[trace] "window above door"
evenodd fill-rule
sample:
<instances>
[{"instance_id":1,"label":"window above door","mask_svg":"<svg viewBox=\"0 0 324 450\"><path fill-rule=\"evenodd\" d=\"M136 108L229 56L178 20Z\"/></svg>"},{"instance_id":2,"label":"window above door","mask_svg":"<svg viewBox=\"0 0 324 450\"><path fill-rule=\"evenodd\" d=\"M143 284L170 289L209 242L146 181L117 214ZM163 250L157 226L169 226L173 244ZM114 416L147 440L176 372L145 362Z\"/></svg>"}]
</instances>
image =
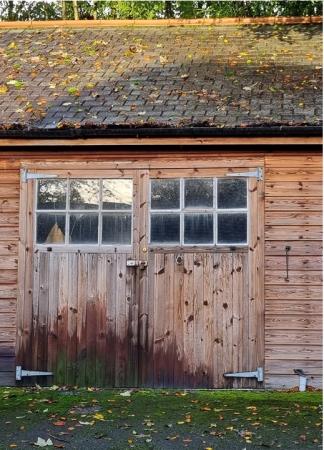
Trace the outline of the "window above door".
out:
<instances>
[{"instance_id":1,"label":"window above door","mask_svg":"<svg viewBox=\"0 0 324 450\"><path fill-rule=\"evenodd\" d=\"M150 186L150 245L247 245L248 239L248 211L247 178L178 178L176 179L152 179Z\"/></svg>"},{"instance_id":2,"label":"window above door","mask_svg":"<svg viewBox=\"0 0 324 450\"><path fill-rule=\"evenodd\" d=\"M37 181L36 190L36 243L46 245L50 244L67 245L106 245L111 246L132 244L133 181L129 179L61 179L41 179Z\"/></svg>"}]
</instances>

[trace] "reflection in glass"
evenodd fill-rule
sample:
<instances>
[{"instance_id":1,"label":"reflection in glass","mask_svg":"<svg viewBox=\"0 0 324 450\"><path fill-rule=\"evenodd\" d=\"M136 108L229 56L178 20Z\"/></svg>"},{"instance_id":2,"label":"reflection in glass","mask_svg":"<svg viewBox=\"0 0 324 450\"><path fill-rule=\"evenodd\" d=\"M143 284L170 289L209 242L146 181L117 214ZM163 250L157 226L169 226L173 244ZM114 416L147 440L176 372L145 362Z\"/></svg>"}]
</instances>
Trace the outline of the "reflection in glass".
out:
<instances>
[{"instance_id":1,"label":"reflection in glass","mask_svg":"<svg viewBox=\"0 0 324 450\"><path fill-rule=\"evenodd\" d=\"M99 205L99 180L71 180L70 185L70 209L85 209L87 210L92 209L98 209Z\"/></svg>"},{"instance_id":2,"label":"reflection in glass","mask_svg":"<svg viewBox=\"0 0 324 450\"><path fill-rule=\"evenodd\" d=\"M37 204L37 209L51 209L55 210L60 209L65 209L66 205L66 197L67 181L62 179L42 179L38 181Z\"/></svg>"},{"instance_id":3,"label":"reflection in glass","mask_svg":"<svg viewBox=\"0 0 324 450\"><path fill-rule=\"evenodd\" d=\"M151 180L151 209L179 209L180 205L180 181L172 179L163 179L159 180Z\"/></svg>"},{"instance_id":4,"label":"reflection in glass","mask_svg":"<svg viewBox=\"0 0 324 450\"><path fill-rule=\"evenodd\" d=\"M179 243L180 237L180 214L152 214L151 217L151 243Z\"/></svg>"},{"instance_id":5,"label":"reflection in glass","mask_svg":"<svg viewBox=\"0 0 324 450\"><path fill-rule=\"evenodd\" d=\"M184 188L185 192L185 207L190 207L194 208L201 207L213 207L213 179L186 179Z\"/></svg>"},{"instance_id":6,"label":"reflection in glass","mask_svg":"<svg viewBox=\"0 0 324 450\"><path fill-rule=\"evenodd\" d=\"M38 244L64 244L65 240L65 214L56 214L38 213L37 218L36 232L37 236L36 239Z\"/></svg>"},{"instance_id":7,"label":"reflection in glass","mask_svg":"<svg viewBox=\"0 0 324 450\"><path fill-rule=\"evenodd\" d=\"M246 208L247 204L247 183L245 179L237 179L230 178L226 179L219 179L217 188L218 196L218 208Z\"/></svg>"},{"instance_id":8,"label":"reflection in glass","mask_svg":"<svg viewBox=\"0 0 324 450\"><path fill-rule=\"evenodd\" d=\"M184 218L184 244L213 244L213 214L186 214Z\"/></svg>"},{"instance_id":9,"label":"reflection in glass","mask_svg":"<svg viewBox=\"0 0 324 450\"><path fill-rule=\"evenodd\" d=\"M112 210L131 209L132 205L132 180L111 179L103 180L102 191L102 208Z\"/></svg>"},{"instance_id":10,"label":"reflection in glass","mask_svg":"<svg viewBox=\"0 0 324 450\"><path fill-rule=\"evenodd\" d=\"M74 214L70 216L70 243L75 244L98 244L98 214L82 214Z\"/></svg>"},{"instance_id":11,"label":"reflection in glass","mask_svg":"<svg viewBox=\"0 0 324 450\"><path fill-rule=\"evenodd\" d=\"M224 244L239 243L247 243L247 213L229 213L227 214L218 214L218 243Z\"/></svg>"},{"instance_id":12,"label":"reflection in glass","mask_svg":"<svg viewBox=\"0 0 324 450\"><path fill-rule=\"evenodd\" d=\"M122 244L127 245L131 244L131 214L111 213L113 214L104 214L102 218L102 244Z\"/></svg>"}]
</instances>

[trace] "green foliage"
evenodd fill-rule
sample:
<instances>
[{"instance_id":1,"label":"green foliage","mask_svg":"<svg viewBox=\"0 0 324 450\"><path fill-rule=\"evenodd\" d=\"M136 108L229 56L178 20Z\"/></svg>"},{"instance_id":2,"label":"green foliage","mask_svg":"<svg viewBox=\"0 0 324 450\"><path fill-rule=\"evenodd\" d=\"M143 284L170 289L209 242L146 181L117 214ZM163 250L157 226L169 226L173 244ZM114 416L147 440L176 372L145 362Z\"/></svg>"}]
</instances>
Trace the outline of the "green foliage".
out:
<instances>
[{"instance_id":1,"label":"green foliage","mask_svg":"<svg viewBox=\"0 0 324 450\"><path fill-rule=\"evenodd\" d=\"M174 1L170 0L158 1L143 1L119 0L115 1L107 0L78 0L79 19L146 19L169 18L204 18L237 17L282 16L293 16L322 15L323 9L322 1L315 0L303 1L285 1L281 0L261 1L220 1L216 0L194 1ZM0 0L0 20L53 20L62 19L64 9L66 19L74 19L72 1L52 0L43 1L11 0Z\"/></svg>"}]
</instances>

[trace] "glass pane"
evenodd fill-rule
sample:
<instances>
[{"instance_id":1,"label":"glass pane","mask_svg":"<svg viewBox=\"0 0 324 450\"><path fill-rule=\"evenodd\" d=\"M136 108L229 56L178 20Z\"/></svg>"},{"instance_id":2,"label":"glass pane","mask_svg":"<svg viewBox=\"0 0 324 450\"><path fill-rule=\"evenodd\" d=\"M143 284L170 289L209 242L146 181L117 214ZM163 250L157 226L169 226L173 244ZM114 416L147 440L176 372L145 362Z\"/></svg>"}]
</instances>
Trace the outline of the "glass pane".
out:
<instances>
[{"instance_id":1,"label":"glass pane","mask_svg":"<svg viewBox=\"0 0 324 450\"><path fill-rule=\"evenodd\" d=\"M247 204L247 183L245 179L218 179L218 208L246 208Z\"/></svg>"},{"instance_id":2,"label":"glass pane","mask_svg":"<svg viewBox=\"0 0 324 450\"><path fill-rule=\"evenodd\" d=\"M247 243L247 213L234 213L232 214L218 214L218 243L226 244L237 243Z\"/></svg>"},{"instance_id":3,"label":"glass pane","mask_svg":"<svg viewBox=\"0 0 324 450\"><path fill-rule=\"evenodd\" d=\"M102 198L103 203L102 208L105 209L115 210L128 209L132 209L132 180L108 179L103 181L103 193L102 191L103 199Z\"/></svg>"},{"instance_id":4,"label":"glass pane","mask_svg":"<svg viewBox=\"0 0 324 450\"><path fill-rule=\"evenodd\" d=\"M185 207L213 207L213 179L189 179L185 181Z\"/></svg>"},{"instance_id":5,"label":"glass pane","mask_svg":"<svg viewBox=\"0 0 324 450\"><path fill-rule=\"evenodd\" d=\"M54 214L38 213L37 216L37 243L44 244L64 244L65 238L65 214Z\"/></svg>"},{"instance_id":6,"label":"glass pane","mask_svg":"<svg viewBox=\"0 0 324 450\"><path fill-rule=\"evenodd\" d=\"M70 216L70 243L75 244L98 244L98 214L74 214Z\"/></svg>"},{"instance_id":7,"label":"glass pane","mask_svg":"<svg viewBox=\"0 0 324 450\"><path fill-rule=\"evenodd\" d=\"M180 209L180 181L172 179L165 179L161 180L151 180L151 209Z\"/></svg>"},{"instance_id":8,"label":"glass pane","mask_svg":"<svg viewBox=\"0 0 324 450\"><path fill-rule=\"evenodd\" d=\"M66 209L66 199L67 181L60 179L61 180L55 179L46 179L42 180L39 180L38 184L37 203L37 209Z\"/></svg>"},{"instance_id":9,"label":"glass pane","mask_svg":"<svg viewBox=\"0 0 324 450\"><path fill-rule=\"evenodd\" d=\"M98 209L99 203L99 180L71 180L70 185L70 209Z\"/></svg>"},{"instance_id":10,"label":"glass pane","mask_svg":"<svg viewBox=\"0 0 324 450\"><path fill-rule=\"evenodd\" d=\"M179 243L180 237L180 214L152 214L151 217L151 243Z\"/></svg>"},{"instance_id":11,"label":"glass pane","mask_svg":"<svg viewBox=\"0 0 324 450\"><path fill-rule=\"evenodd\" d=\"M102 244L131 244L131 214L111 214L109 215L105 214L102 218Z\"/></svg>"},{"instance_id":12,"label":"glass pane","mask_svg":"<svg viewBox=\"0 0 324 450\"><path fill-rule=\"evenodd\" d=\"M213 214L194 214L190 215L186 214L184 218L184 244L213 244Z\"/></svg>"}]
</instances>

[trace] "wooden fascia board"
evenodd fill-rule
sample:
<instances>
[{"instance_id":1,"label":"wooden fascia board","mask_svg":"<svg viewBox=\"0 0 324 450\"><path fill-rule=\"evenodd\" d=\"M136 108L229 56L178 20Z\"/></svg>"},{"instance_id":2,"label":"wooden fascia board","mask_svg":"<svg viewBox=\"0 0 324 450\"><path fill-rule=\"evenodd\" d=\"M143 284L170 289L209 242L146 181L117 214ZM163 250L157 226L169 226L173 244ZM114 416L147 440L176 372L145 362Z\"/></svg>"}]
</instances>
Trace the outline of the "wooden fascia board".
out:
<instances>
[{"instance_id":1,"label":"wooden fascia board","mask_svg":"<svg viewBox=\"0 0 324 450\"><path fill-rule=\"evenodd\" d=\"M71 146L75 147L80 146L148 146L183 145L209 146L226 145L248 146L255 145L322 145L322 137L310 136L312 137L232 137L186 138L182 137L160 138L87 138L83 139L77 138L73 139L61 138L44 139L10 138L0 139L0 147L64 147Z\"/></svg>"},{"instance_id":2,"label":"wooden fascia board","mask_svg":"<svg viewBox=\"0 0 324 450\"><path fill-rule=\"evenodd\" d=\"M286 17L235 17L196 19L157 19L149 20L145 19L125 20L121 19L117 20L60 20L38 21L17 21L7 22L9 21L0 22L0 29L26 29L49 28L83 28L106 27L159 27L182 26L209 26L218 25L222 26L241 25L261 25L268 24L272 25L279 24L299 24L322 23L322 16L308 16L304 17L298 16Z\"/></svg>"}]
</instances>

